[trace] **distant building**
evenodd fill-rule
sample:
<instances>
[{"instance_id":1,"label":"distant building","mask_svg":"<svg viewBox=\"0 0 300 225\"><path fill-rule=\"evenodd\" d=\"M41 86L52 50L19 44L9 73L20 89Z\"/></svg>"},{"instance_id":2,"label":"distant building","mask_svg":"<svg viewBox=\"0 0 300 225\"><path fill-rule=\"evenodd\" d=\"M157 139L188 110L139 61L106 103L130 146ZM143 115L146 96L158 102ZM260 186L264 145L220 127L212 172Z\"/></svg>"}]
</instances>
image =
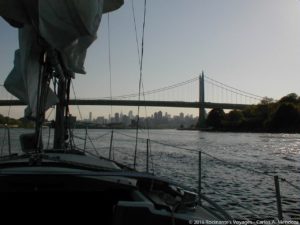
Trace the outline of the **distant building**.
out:
<instances>
[{"instance_id":1,"label":"distant building","mask_svg":"<svg viewBox=\"0 0 300 225\"><path fill-rule=\"evenodd\" d=\"M121 118L121 123L123 123L127 128L131 123L131 121L129 117L125 115L124 114Z\"/></svg>"},{"instance_id":2,"label":"distant building","mask_svg":"<svg viewBox=\"0 0 300 225\"><path fill-rule=\"evenodd\" d=\"M114 121L117 123L121 122L120 121L120 114L119 113L115 113L115 116Z\"/></svg>"},{"instance_id":3,"label":"distant building","mask_svg":"<svg viewBox=\"0 0 300 225\"><path fill-rule=\"evenodd\" d=\"M92 121L92 112L89 112L89 121Z\"/></svg>"},{"instance_id":4,"label":"distant building","mask_svg":"<svg viewBox=\"0 0 300 225\"><path fill-rule=\"evenodd\" d=\"M181 112L179 116L181 118L179 119L184 119L184 113Z\"/></svg>"},{"instance_id":5,"label":"distant building","mask_svg":"<svg viewBox=\"0 0 300 225\"><path fill-rule=\"evenodd\" d=\"M162 111L159 111L158 114L158 118L160 121L163 117L163 115Z\"/></svg>"},{"instance_id":6,"label":"distant building","mask_svg":"<svg viewBox=\"0 0 300 225\"><path fill-rule=\"evenodd\" d=\"M134 111L129 111L128 116L131 121L134 117L133 112Z\"/></svg>"},{"instance_id":7,"label":"distant building","mask_svg":"<svg viewBox=\"0 0 300 225\"><path fill-rule=\"evenodd\" d=\"M75 128L76 122L76 118L77 120L76 116L72 116L71 113L68 118L68 121L70 128Z\"/></svg>"},{"instance_id":8,"label":"distant building","mask_svg":"<svg viewBox=\"0 0 300 225\"><path fill-rule=\"evenodd\" d=\"M166 112L165 113L165 117L168 121L169 120L171 119L171 115Z\"/></svg>"},{"instance_id":9,"label":"distant building","mask_svg":"<svg viewBox=\"0 0 300 225\"><path fill-rule=\"evenodd\" d=\"M102 115L102 117L97 117L95 121L96 123L101 124L105 124L105 119Z\"/></svg>"}]
</instances>

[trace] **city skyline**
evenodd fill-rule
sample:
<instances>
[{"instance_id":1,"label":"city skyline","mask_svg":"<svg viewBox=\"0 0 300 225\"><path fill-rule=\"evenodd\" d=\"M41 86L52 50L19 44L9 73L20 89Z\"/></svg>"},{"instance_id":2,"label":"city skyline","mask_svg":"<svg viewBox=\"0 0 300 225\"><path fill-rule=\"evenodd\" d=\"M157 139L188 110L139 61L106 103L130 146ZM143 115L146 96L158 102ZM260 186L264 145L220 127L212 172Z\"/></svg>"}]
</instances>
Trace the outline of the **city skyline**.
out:
<instances>
[{"instance_id":1,"label":"city skyline","mask_svg":"<svg viewBox=\"0 0 300 225\"><path fill-rule=\"evenodd\" d=\"M194 116L190 114L186 115L182 112L177 115L171 115L166 112L159 111L146 117L139 117L139 127L144 128L170 128L174 129L183 128L190 128L195 129L198 122L198 117L194 117ZM89 118L85 118L81 120L72 116L71 117L77 122L77 126L82 127L88 126L91 128L109 128L113 127L118 128L135 128L137 125L138 117L134 114L132 110L127 113L115 112L113 116L109 115L109 117L99 116L97 115L93 117L91 112L89 112Z\"/></svg>"},{"instance_id":2,"label":"city skyline","mask_svg":"<svg viewBox=\"0 0 300 225\"><path fill-rule=\"evenodd\" d=\"M122 118L122 116L126 116L131 119L136 119L138 115L136 114L131 110L127 112L129 113L118 112L114 112L112 117L111 113L107 116L102 115L98 115L94 116L93 113L94 112L89 112L89 116L88 118L84 118L81 120L86 121L94 121L100 119L98 118L102 119L102 118L107 120L108 121L111 119ZM197 119L199 117L192 114L185 114L182 112L176 115L177 114L172 115L167 112L164 112L160 110L156 112L155 112L149 116L140 116L140 118L153 118L157 117L164 118L173 118L178 117L183 118L187 117L189 118L193 118Z\"/></svg>"}]
</instances>

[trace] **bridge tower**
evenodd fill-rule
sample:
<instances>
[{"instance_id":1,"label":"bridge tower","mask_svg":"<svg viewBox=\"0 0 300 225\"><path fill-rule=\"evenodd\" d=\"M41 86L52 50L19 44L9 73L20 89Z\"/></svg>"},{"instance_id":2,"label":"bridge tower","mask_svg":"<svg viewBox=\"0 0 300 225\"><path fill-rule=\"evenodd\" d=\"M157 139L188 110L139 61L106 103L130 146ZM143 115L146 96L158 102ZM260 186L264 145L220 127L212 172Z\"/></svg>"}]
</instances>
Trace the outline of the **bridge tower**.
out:
<instances>
[{"instance_id":1,"label":"bridge tower","mask_svg":"<svg viewBox=\"0 0 300 225\"><path fill-rule=\"evenodd\" d=\"M205 91L204 76L204 72L202 71L201 75L199 77L199 106L200 104L199 111L199 119L198 123L199 127L200 128L205 126L205 110L204 106L205 100Z\"/></svg>"}]
</instances>

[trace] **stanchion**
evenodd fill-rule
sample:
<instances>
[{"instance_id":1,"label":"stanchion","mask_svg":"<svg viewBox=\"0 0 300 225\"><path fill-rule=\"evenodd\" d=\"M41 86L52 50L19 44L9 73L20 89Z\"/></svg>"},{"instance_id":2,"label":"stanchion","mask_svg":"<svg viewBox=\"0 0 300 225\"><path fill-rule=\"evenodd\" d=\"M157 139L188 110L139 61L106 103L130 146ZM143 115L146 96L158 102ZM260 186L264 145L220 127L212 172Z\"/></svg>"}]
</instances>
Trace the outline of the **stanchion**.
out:
<instances>
[{"instance_id":1,"label":"stanchion","mask_svg":"<svg viewBox=\"0 0 300 225\"><path fill-rule=\"evenodd\" d=\"M199 162L198 166L199 164L198 177L198 195L199 205L202 205L201 196L201 151L199 151Z\"/></svg>"},{"instance_id":2,"label":"stanchion","mask_svg":"<svg viewBox=\"0 0 300 225\"><path fill-rule=\"evenodd\" d=\"M110 143L109 156L110 161L111 159L112 150L113 138L114 132L112 129L111 136Z\"/></svg>"},{"instance_id":3,"label":"stanchion","mask_svg":"<svg viewBox=\"0 0 300 225\"><path fill-rule=\"evenodd\" d=\"M149 144L150 140L148 138L147 141L147 145L146 160L146 171L148 174L149 170Z\"/></svg>"},{"instance_id":4,"label":"stanchion","mask_svg":"<svg viewBox=\"0 0 300 225\"><path fill-rule=\"evenodd\" d=\"M86 147L88 134L87 127L85 129L85 135L84 148L84 153L86 151Z\"/></svg>"},{"instance_id":5,"label":"stanchion","mask_svg":"<svg viewBox=\"0 0 300 225\"><path fill-rule=\"evenodd\" d=\"M279 220L283 220L282 209L281 198L280 191L279 180L278 176L274 176L275 187L276 195L277 204L278 218Z\"/></svg>"},{"instance_id":6,"label":"stanchion","mask_svg":"<svg viewBox=\"0 0 300 225\"><path fill-rule=\"evenodd\" d=\"M11 140L10 133L10 129L8 125L8 124L3 125L5 126L8 136L8 152L10 156L11 154ZM3 140L3 145L4 143L4 138ZM1 154L2 156L2 151ZM5 135L4 136L5 138Z\"/></svg>"}]
</instances>

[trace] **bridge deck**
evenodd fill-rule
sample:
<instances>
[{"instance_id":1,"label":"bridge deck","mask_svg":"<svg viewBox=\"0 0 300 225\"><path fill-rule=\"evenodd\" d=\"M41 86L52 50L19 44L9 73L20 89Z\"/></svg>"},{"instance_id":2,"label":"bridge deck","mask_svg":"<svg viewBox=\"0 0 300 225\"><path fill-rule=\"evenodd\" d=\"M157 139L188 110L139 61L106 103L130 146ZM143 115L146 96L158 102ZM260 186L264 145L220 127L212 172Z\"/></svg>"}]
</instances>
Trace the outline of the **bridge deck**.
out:
<instances>
[{"instance_id":1,"label":"bridge deck","mask_svg":"<svg viewBox=\"0 0 300 225\"><path fill-rule=\"evenodd\" d=\"M70 105L82 105L89 106L104 105L111 106L109 105L118 106L138 106L161 107L167 107L190 108L211 108L234 109L243 109L251 105L246 104L242 104L224 103L218 103L206 102L202 103L198 102L194 102L172 101L149 101L127 100L108 100L104 99L92 100L85 100L80 99L76 100L70 100ZM0 100L0 106L25 106L25 104L19 100Z\"/></svg>"}]
</instances>

